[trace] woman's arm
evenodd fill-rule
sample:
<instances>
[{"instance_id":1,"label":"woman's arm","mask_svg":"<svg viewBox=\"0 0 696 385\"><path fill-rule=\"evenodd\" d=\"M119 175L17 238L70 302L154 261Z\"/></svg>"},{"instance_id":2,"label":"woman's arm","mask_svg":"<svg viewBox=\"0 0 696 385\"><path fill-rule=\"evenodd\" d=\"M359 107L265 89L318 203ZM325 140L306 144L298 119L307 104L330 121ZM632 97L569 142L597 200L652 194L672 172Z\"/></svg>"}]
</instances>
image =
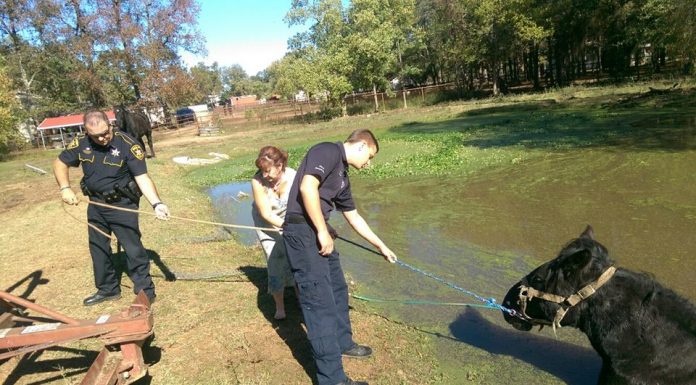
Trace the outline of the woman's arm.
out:
<instances>
[{"instance_id":1,"label":"woman's arm","mask_svg":"<svg viewBox=\"0 0 696 385\"><path fill-rule=\"evenodd\" d=\"M253 178L251 182L254 202L258 210L261 217L269 223L274 226L278 228L282 227L284 219L279 216L272 211L270 203L262 185L256 178Z\"/></svg>"}]
</instances>

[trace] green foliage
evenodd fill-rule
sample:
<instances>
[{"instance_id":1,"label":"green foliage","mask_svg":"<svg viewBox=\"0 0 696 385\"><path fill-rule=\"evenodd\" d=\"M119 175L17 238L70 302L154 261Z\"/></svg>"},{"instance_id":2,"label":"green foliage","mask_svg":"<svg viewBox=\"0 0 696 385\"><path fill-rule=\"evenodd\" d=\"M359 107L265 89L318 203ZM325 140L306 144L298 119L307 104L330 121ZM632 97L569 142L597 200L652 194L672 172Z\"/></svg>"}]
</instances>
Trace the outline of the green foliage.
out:
<instances>
[{"instance_id":1,"label":"green foliage","mask_svg":"<svg viewBox=\"0 0 696 385\"><path fill-rule=\"evenodd\" d=\"M328 105L323 105L320 110L305 117L307 119L310 121L314 120L325 121L329 121L335 118L342 116L343 112L340 107L332 107Z\"/></svg>"},{"instance_id":2,"label":"green foliage","mask_svg":"<svg viewBox=\"0 0 696 385\"><path fill-rule=\"evenodd\" d=\"M696 32L693 27L696 22L696 0L667 0L663 1L653 0L648 0L646 8L649 15L656 19L654 32L663 31L667 32L663 34L656 33L651 37L655 40L663 39L663 44L683 56L690 65L689 70L694 74L694 68L693 64L696 59Z\"/></svg>"},{"instance_id":3,"label":"green foliage","mask_svg":"<svg viewBox=\"0 0 696 385\"><path fill-rule=\"evenodd\" d=\"M222 87L221 70L218 66L217 62L214 62L210 67L201 62L198 63L198 64L190 69L190 72L197 87L196 87L199 93L204 96L211 95L219 95L222 91Z\"/></svg>"},{"instance_id":4,"label":"green foliage","mask_svg":"<svg viewBox=\"0 0 696 385\"><path fill-rule=\"evenodd\" d=\"M310 98L319 99L333 107L342 105L344 96L353 89L349 79L353 69L352 55L345 39L346 32L345 13L341 0L318 0L320 1L295 2L285 18L290 25L311 23L311 33L298 34L292 39L291 46L296 49L273 67L274 91L289 98L302 89Z\"/></svg>"},{"instance_id":5,"label":"green foliage","mask_svg":"<svg viewBox=\"0 0 696 385\"><path fill-rule=\"evenodd\" d=\"M19 140L18 125L21 120L20 110L20 106L15 97L15 92L11 87L12 84L5 71L5 67L0 65L0 160L14 147Z\"/></svg>"},{"instance_id":6,"label":"green foliage","mask_svg":"<svg viewBox=\"0 0 696 385\"><path fill-rule=\"evenodd\" d=\"M349 112L343 98L353 91L392 92L391 80L398 79L400 87L455 82L457 98L503 93L515 86L531 86L536 90L567 85L575 81L614 80L692 71L696 52L696 0L562 0L541 2L533 0L294 0L285 18L288 25L309 27L289 40L290 53L256 76L248 76L240 66L197 65L189 71L182 67L179 52L203 53L203 40L197 27L200 4L194 0L170 0L101 2L93 0L63 2L49 1L12 1L0 2L0 55L7 60L7 75L20 96L20 104L27 116L39 121L48 116L78 112L91 107L107 108L117 103L137 103L151 107L166 106L170 109L204 101L207 94L221 94L225 97L251 94L267 98L276 93L289 100L301 90L330 109L342 108L344 113L371 112L377 108L350 107Z\"/></svg>"},{"instance_id":7,"label":"green foliage","mask_svg":"<svg viewBox=\"0 0 696 385\"><path fill-rule=\"evenodd\" d=\"M200 6L193 0L158 0L143 2L132 0L101 2L94 0L64 2L48 1L29 2L25 1L0 2L0 52L8 61L8 73L16 88L20 91L22 108L28 116L39 122L45 117L80 112L88 108L108 108L118 103L136 103L151 106L177 106L182 99L191 104L200 100L191 89L194 85L179 69L178 53L182 51L197 53L203 50L202 38L196 26ZM195 71L201 95L220 86L202 78Z\"/></svg>"}]
</instances>

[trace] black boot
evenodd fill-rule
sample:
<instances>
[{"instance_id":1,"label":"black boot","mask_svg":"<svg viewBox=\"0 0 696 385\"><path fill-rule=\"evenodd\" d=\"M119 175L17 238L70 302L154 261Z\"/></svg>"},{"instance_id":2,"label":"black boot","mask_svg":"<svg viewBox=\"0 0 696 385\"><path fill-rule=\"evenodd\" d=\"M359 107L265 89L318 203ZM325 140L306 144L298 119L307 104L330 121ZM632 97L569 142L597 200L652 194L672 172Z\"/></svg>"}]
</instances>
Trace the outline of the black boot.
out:
<instances>
[{"instance_id":1,"label":"black boot","mask_svg":"<svg viewBox=\"0 0 696 385\"><path fill-rule=\"evenodd\" d=\"M84 299L82 303L86 306L90 306L106 301L111 300L116 300L121 297L121 293L111 294L102 294L98 292Z\"/></svg>"}]
</instances>

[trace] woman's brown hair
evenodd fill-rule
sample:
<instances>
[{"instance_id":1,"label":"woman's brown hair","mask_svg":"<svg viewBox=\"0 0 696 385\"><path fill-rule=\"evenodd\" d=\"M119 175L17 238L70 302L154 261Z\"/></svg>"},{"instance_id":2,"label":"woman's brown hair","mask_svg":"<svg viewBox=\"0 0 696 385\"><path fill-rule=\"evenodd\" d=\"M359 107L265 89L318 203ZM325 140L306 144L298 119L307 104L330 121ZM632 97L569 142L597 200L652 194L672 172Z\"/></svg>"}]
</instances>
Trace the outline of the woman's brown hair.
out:
<instances>
[{"instance_id":1,"label":"woman's brown hair","mask_svg":"<svg viewBox=\"0 0 696 385\"><path fill-rule=\"evenodd\" d=\"M288 156L287 152L278 148L274 146L265 146L260 149L258 156L255 162L256 167L261 170L271 167L280 166L282 171L284 171L287 165Z\"/></svg>"}]
</instances>

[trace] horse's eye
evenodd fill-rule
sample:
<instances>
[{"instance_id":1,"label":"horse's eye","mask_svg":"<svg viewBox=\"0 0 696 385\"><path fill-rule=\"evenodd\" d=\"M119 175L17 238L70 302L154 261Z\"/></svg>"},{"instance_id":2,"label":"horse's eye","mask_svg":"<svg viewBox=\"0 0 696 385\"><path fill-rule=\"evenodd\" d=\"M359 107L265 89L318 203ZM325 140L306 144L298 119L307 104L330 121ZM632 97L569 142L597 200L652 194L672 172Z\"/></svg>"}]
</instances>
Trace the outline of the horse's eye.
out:
<instances>
[{"instance_id":1,"label":"horse's eye","mask_svg":"<svg viewBox=\"0 0 696 385\"><path fill-rule=\"evenodd\" d=\"M544 284L545 281L544 280L542 277L536 275L532 277L531 282L532 285L540 285Z\"/></svg>"}]
</instances>

